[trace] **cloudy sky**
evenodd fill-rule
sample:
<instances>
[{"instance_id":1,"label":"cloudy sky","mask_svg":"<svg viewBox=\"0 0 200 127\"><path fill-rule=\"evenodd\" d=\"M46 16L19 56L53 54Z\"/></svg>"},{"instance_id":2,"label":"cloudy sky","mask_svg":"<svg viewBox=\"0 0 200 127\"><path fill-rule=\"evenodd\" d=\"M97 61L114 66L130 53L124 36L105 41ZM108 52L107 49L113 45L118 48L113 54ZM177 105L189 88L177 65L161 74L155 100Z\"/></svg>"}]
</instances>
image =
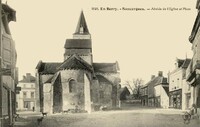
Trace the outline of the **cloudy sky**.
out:
<instances>
[{"instance_id":1,"label":"cloudy sky","mask_svg":"<svg viewBox=\"0 0 200 127\"><path fill-rule=\"evenodd\" d=\"M119 62L122 81L131 80L134 78L142 78L147 82L154 73L156 76L158 71L163 71L166 77L167 72L173 70L176 57L181 58L190 57L192 56L191 45L188 40L189 35L190 35L197 12L195 8L196 0L124 0L75 0L71 1L67 0L61 0L57 1L49 0L7 0L8 4L17 11L17 22L10 23L12 35L16 43L16 47L18 56L17 65L19 68L19 79L28 72L35 76L35 68L39 60L46 62L62 62L63 60L64 46L65 40L71 38L75 30L81 10L83 10L85 15L88 27L92 37L93 52L94 62ZM132 11L96 11L91 9L94 7L103 7L120 8L124 7L129 8L147 8L151 9L152 7L159 8L189 8L192 10L186 10L172 11L168 10Z\"/></svg>"}]
</instances>

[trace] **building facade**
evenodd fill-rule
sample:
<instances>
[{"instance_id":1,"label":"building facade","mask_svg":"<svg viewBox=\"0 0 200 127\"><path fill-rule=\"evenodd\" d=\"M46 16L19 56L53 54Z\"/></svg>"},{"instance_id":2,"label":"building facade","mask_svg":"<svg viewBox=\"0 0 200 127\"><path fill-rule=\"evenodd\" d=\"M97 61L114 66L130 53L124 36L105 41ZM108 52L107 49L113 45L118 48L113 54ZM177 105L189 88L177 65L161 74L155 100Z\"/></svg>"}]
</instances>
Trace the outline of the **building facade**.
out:
<instances>
[{"instance_id":1,"label":"building facade","mask_svg":"<svg viewBox=\"0 0 200 127\"><path fill-rule=\"evenodd\" d=\"M191 105L190 102L190 90L189 92L187 88L186 75L186 70L188 67L190 63L191 59L187 59L188 58L184 59L177 59L175 65L175 70L169 73L169 94L170 102L169 104L170 108L183 109L187 109Z\"/></svg>"},{"instance_id":2,"label":"building facade","mask_svg":"<svg viewBox=\"0 0 200 127\"><path fill-rule=\"evenodd\" d=\"M90 112L98 108L96 107L105 106L111 108L117 106L118 100L118 95L117 97L119 83L120 83L119 69L118 62L110 63L93 63L92 45L91 38L83 12L82 11L74 34L73 35L73 39L67 39L64 46L65 50L64 57L64 62L58 63L48 63L40 61L36 68L36 90L37 88L36 95L36 109L42 112L55 113L64 112L77 109L84 111Z\"/></svg>"},{"instance_id":3,"label":"building facade","mask_svg":"<svg viewBox=\"0 0 200 127\"><path fill-rule=\"evenodd\" d=\"M20 93L16 95L17 106L16 107L18 111L33 111L35 108L35 77L34 77L29 73L27 73L26 76L23 76L23 79L19 81L18 85L17 86L21 88L21 89Z\"/></svg>"},{"instance_id":4,"label":"building facade","mask_svg":"<svg viewBox=\"0 0 200 127\"><path fill-rule=\"evenodd\" d=\"M169 83L168 85L167 81L162 81L162 82L154 86L155 96L155 105L156 107L167 108L169 107L169 91L168 93L169 89ZM164 78L163 80L165 80Z\"/></svg>"},{"instance_id":5,"label":"building facade","mask_svg":"<svg viewBox=\"0 0 200 127\"><path fill-rule=\"evenodd\" d=\"M141 100L142 106L148 106L148 87L149 86L145 85L141 87Z\"/></svg>"},{"instance_id":6,"label":"building facade","mask_svg":"<svg viewBox=\"0 0 200 127\"><path fill-rule=\"evenodd\" d=\"M16 87L18 79L17 79L16 56L15 42L13 41L9 27L9 23L12 21L16 21L15 10L10 7L6 4L2 4L2 8L1 15L2 15L1 22L1 42L1 47L0 45L1 50L0 55L2 59L0 61L1 70L0 88L0 114L0 127L8 126L13 124L14 122L13 115L15 114L16 110L16 95Z\"/></svg>"},{"instance_id":7,"label":"building facade","mask_svg":"<svg viewBox=\"0 0 200 127\"><path fill-rule=\"evenodd\" d=\"M119 89L119 98L122 102L123 101L127 100L130 95L130 92L126 86Z\"/></svg>"},{"instance_id":8,"label":"building facade","mask_svg":"<svg viewBox=\"0 0 200 127\"><path fill-rule=\"evenodd\" d=\"M199 115L200 115L200 43L199 39L200 33L200 10L200 1L198 0L197 1L196 8L198 11L197 10L197 15L193 26L191 34L189 38L189 40L192 45L193 56L190 64L187 71L187 76L186 80L189 84L191 87L191 103L195 104L197 107Z\"/></svg>"},{"instance_id":9,"label":"building facade","mask_svg":"<svg viewBox=\"0 0 200 127\"><path fill-rule=\"evenodd\" d=\"M151 76L151 80L147 83L141 88L142 92L142 94L141 101L143 106L159 107L164 108L168 108L168 104L169 100L168 95L169 91L168 87L169 87L167 80L167 78L163 76L163 72L161 71L159 71L158 74L158 76L153 75Z\"/></svg>"}]
</instances>

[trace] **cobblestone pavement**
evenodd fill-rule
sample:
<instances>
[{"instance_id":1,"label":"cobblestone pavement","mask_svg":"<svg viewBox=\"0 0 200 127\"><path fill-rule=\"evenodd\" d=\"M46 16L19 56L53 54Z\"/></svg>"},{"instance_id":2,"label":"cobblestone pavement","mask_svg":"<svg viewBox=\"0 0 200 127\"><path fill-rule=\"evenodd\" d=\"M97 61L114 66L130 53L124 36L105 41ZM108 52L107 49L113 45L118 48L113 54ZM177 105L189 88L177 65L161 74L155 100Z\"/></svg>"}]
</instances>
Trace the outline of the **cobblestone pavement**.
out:
<instances>
[{"instance_id":1,"label":"cobblestone pavement","mask_svg":"<svg viewBox=\"0 0 200 127\"><path fill-rule=\"evenodd\" d=\"M49 116L45 116L42 122L38 125L37 119L41 117L41 115L37 115L31 116L33 115L26 116L28 115L21 116L16 123L15 127L199 127L200 125L200 119L192 119L190 123L188 124L184 124L182 117L183 111L179 110L165 109L136 109L134 110L130 110L112 111L108 111L96 112L89 114L84 113L78 114L57 114Z\"/></svg>"}]
</instances>

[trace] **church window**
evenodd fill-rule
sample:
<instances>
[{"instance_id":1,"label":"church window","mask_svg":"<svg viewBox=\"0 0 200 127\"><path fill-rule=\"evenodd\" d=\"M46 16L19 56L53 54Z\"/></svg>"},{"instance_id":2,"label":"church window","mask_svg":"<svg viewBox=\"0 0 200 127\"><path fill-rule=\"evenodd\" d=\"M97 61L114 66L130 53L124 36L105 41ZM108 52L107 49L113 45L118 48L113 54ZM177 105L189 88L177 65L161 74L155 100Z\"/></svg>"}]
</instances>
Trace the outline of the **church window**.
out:
<instances>
[{"instance_id":1,"label":"church window","mask_svg":"<svg viewBox=\"0 0 200 127\"><path fill-rule=\"evenodd\" d=\"M74 79L71 79L69 82L69 93L75 92L76 82Z\"/></svg>"},{"instance_id":2,"label":"church window","mask_svg":"<svg viewBox=\"0 0 200 127\"><path fill-rule=\"evenodd\" d=\"M104 98L104 91L99 91L100 97L100 98Z\"/></svg>"}]
</instances>

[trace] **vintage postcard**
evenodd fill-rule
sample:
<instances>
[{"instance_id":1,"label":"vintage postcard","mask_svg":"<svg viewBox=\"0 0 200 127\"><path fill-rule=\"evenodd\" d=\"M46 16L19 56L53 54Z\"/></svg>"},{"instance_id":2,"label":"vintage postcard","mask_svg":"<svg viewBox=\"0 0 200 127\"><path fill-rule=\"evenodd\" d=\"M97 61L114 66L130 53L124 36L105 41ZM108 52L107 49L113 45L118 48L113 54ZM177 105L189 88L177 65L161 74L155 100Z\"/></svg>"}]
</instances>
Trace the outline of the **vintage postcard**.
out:
<instances>
[{"instance_id":1,"label":"vintage postcard","mask_svg":"<svg viewBox=\"0 0 200 127\"><path fill-rule=\"evenodd\" d=\"M187 127L196 127L200 125L200 36L200 15L200 5L199 0L83 0L76 0L72 1L66 0L53 1L45 0L0 0L1 19L0 22L0 94L0 127L102 127Z\"/></svg>"}]
</instances>

